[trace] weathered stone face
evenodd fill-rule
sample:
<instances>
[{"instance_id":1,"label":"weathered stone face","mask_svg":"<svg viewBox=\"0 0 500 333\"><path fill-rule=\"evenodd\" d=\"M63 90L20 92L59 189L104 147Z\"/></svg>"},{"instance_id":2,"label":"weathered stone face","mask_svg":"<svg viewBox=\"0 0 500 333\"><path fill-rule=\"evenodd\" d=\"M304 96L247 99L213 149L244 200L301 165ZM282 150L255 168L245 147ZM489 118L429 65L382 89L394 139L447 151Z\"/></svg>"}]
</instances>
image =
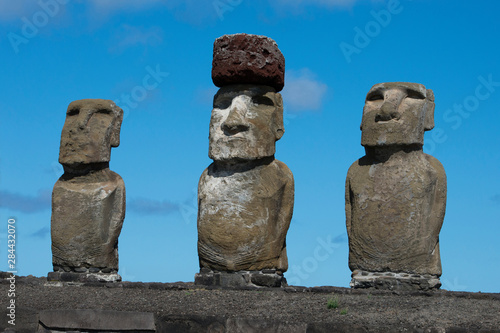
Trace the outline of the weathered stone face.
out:
<instances>
[{"instance_id":1,"label":"weathered stone face","mask_svg":"<svg viewBox=\"0 0 500 333\"><path fill-rule=\"evenodd\" d=\"M53 264L55 272L98 273L116 273L118 269L118 240L125 214L125 188L122 178L117 174L109 170L110 149L119 145L119 137L123 111L110 100L79 100L69 105L61 138L60 161L64 166L65 172L55 184L52 197L52 212L51 227Z\"/></svg>"},{"instance_id":2,"label":"weathered stone face","mask_svg":"<svg viewBox=\"0 0 500 333\"><path fill-rule=\"evenodd\" d=\"M410 83L392 82L394 83L382 83L373 86L367 95L364 108L361 127L362 131L362 146L375 146L408 145L412 144L423 145L424 131L429 130L433 128L434 97L431 90L426 90L422 84Z\"/></svg>"},{"instance_id":3,"label":"weathered stone face","mask_svg":"<svg viewBox=\"0 0 500 333\"><path fill-rule=\"evenodd\" d=\"M219 87L236 84L246 84L265 85L272 86L276 91L280 91L284 85L285 60L275 41L268 37L248 34L236 34L232 35L225 35L216 39L213 51L212 76L213 83Z\"/></svg>"},{"instance_id":4,"label":"weathered stone face","mask_svg":"<svg viewBox=\"0 0 500 333\"><path fill-rule=\"evenodd\" d=\"M209 136L209 158L219 161L240 160L250 160L275 155L275 142L280 139L284 132L283 121L283 107L281 95L275 92L273 88L266 86L240 85L232 85L221 88L214 98L214 107L211 118Z\"/></svg>"},{"instance_id":5,"label":"weathered stone face","mask_svg":"<svg viewBox=\"0 0 500 333\"><path fill-rule=\"evenodd\" d=\"M123 117L123 111L110 100L92 99L87 99L72 102L69 106L66 115L66 120L62 132L60 149L59 162L64 165L73 166L92 163L109 162L111 147L118 147L120 140L119 136L121 124Z\"/></svg>"},{"instance_id":6,"label":"weathered stone face","mask_svg":"<svg viewBox=\"0 0 500 333\"><path fill-rule=\"evenodd\" d=\"M439 234L444 218L446 202L446 175L443 167L438 160L422 151L424 129L431 129L433 125L433 97L431 92L422 85L405 83L375 85L368 95L363 115L362 130L366 155L352 164L348 172L346 182L346 222L349 239L349 266L353 273L353 286L380 286L384 288L399 288L403 284L410 286L417 280L429 288L439 287L439 277L441 273L441 265L439 252ZM406 277L405 274L414 274L422 277Z\"/></svg>"}]
</instances>

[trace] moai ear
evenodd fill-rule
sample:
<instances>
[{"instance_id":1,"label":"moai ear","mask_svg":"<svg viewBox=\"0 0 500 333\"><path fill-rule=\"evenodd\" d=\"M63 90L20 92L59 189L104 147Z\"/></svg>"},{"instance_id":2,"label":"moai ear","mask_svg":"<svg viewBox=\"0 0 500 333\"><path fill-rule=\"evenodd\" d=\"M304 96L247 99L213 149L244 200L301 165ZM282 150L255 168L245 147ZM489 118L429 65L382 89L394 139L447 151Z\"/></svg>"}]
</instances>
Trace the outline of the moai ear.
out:
<instances>
[{"instance_id":1,"label":"moai ear","mask_svg":"<svg viewBox=\"0 0 500 333\"><path fill-rule=\"evenodd\" d=\"M120 134L121 126L123 119L123 110L117 106L113 106L113 113L115 117L112 127L113 126L111 134L111 147L118 147L120 143Z\"/></svg>"},{"instance_id":2,"label":"moai ear","mask_svg":"<svg viewBox=\"0 0 500 333\"><path fill-rule=\"evenodd\" d=\"M425 115L424 126L424 130L427 131L432 130L434 127L434 108L435 110L434 96L433 92L431 89L427 89L426 94Z\"/></svg>"},{"instance_id":3,"label":"moai ear","mask_svg":"<svg viewBox=\"0 0 500 333\"><path fill-rule=\"evenodd\" d=\"M365 113L366 102L365 101L365 106L363 108L363 113L362 118L360 124L360 130L363 131L363 117Z\"/></svg>"},{"instance_id":4,"label":"moai ear","mask_svg":"<svg viewBox=\"0 0 500 333\"><path fill-rule=\"evenodd\" d=\"M283 101L282 96L280 93L276 93L275 95L276 109L274 113L273 122L274 120L273 129L275 131L275 135L276 141L280 139L283 135L285 131L284 127L283 114Z\"/></svg>"}]
</instances>

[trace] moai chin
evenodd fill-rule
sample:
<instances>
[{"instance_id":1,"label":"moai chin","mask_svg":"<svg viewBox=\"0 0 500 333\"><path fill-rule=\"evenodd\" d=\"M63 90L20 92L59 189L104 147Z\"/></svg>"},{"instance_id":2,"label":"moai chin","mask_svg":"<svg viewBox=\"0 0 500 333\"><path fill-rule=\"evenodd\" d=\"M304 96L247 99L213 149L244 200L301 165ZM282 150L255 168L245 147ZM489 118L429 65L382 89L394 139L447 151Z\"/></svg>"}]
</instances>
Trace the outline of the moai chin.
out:
<instances>
[{"instance_id":1,"label":"moai chin","mask_svg":"<svg viewBox=\"0 0 500 333\"><path fill-rule=\"evenodd\" d=\"M52 211L51 228L53 263L54 272L49 273L48 280L75 281L117 281L122 280L118 274L118 239L125 215L125 186L121 177L109 169L111 147L118 147L120 140L120 130L124 112L110 100L92 99L73 101L67 110L65 123L62 130L59 159L64 169L64 173L55 184L52 196Z\"/></svg>"},{"instance_id":2,"label":"moai chin","mask_svg":"<svg viewBox=\"0 0 500 333\"><path fill-rule=\"evenodd\" d=\"M294 186L293 175L285 164L275 159L275 142L284 135L283 114L283 103L280 91L284 84L284 57L273 40L263 36L238 34L222 36L215 41L212 74L213 83L220 88L214 98L209 134L209 157L214 161L201 175L198 190L198 248L200 271L195 277L195 284L234 286L283 286L286 282L282 275L288 268L285 238L292 217L294 197Z\"/></svg>"},{"instance_id":3,"label":"moai chin","mask_svg":"<svg viewBox=\"0 0 500 333\"><path fill-rule=\"evenodd\" d=\"M434 127L434 96L432 90L426 89L422 84L396 82L373 85L366 98L361 125L362 135L361 143L367 154L352 164L348 172L346 182L346 223L349 240L349 266L352 272L351 287L408 290L417 289L426 290L440 287L441 265L439 247L439 233L444 219L446 200L446 175L443 167L437 159L422 152L424 132Z\"/></svg>"}]
</instances>

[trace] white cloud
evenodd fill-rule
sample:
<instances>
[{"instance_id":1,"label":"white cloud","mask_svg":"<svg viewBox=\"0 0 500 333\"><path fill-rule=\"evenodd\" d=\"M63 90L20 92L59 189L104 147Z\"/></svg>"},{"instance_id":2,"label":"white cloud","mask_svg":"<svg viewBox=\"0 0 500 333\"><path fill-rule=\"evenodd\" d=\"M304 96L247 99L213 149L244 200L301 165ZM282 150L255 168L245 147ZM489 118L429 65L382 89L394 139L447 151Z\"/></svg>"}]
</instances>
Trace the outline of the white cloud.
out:
<instances>
[{"instance_id":1,"label":"white cloud","mask_svg":"<svg viewBox=\"0 0 500 333\"><path fill-rule=\"evenodd\" d=\"M177 18L191 24L200 25L215 21L219 19L223 20L225 16L237 9L243 1L189 0L78 0L69 0L73 2L81 3L90 7L92 13L100 17L104 17L117 13L115 12L148 10L156 6L162 6L173 12ZM0 0L0 21L17 21L24 16L30 17L35 12L41 9L38 1L24 0ZM341 7L348 8L355 4L358 0L269 0L270 4L281 9L289 9L296 10L310 5L330 8ZM221 3L226 4L222 8L216 4Z\"/></svg>"},{"instance_id":2,"label":"white cloud","mask_svg":"<svg viewBox=\"0 0 500 333\"><path fill-rule=\"evenodd\" d=\"M116 12L127 11L135 11L151 9L156 6L166 8L174 13L175 17L180 20L196 25L204 24L211 21L215 21L218 16L213 4L215 1L199 0L144 0L140 1L136 0L89 0L93 11L99 16L106 16L115 14ZM234 9L232 6L230 10Z\"/></svg>"},{"instance_id":3,"label":"white cloud","mask_svg":"<svg viewBox=\"0 0 500 333\"><path fill-rule=\"evenodd\" d=\"M17 193L6 191L0 190L0 208L5 208L11 210L27 213L34 213L45 210L50 208L51 204L51 190L40 190L35 196Z\"/></svg>"},{"instance_id":4,"label":"white cloud","mask_svg":"<svg viewBox=\"0 0 500 333\"><path fill-rule=\"evenodd\" d=\"M153 8L164 8L172 12L177 19L195 25L201 25L213 23L219 20L223 20L226 15L231 15L232 12L238 8L242 1L238 2L226 0L127 0L69 0L66 5L62 5L56 0L45 0L41 1L29 0L0 0L0 21L7 22L18 22L24 15L29 19L38 11L46 11L46 8L53 9L55 4L59 8L75 6L76 3L87 9L92 22L99 25L109 17L124 12L137 12L149 10ZM224 7L217 6L222 1Z\"/></svg>"},{"instance_id":5,"label":"white cloud","mask_svg":"<svg viewBox=\"0 0 500 333\"><path fill-rule=\"evenodd\" d=\"M110 48L110 51L115 51L120 52L127 48L132 47L138 45L146 46L150 45L152 46L156 46L162 43L163 39L163 30L159 27L147 27L149 28L127 25L129 24L122 24L114 39L116 41L114 46Z\"/></svg>"},{"instance_id":6,"label":"white cloud","mask_svg":"<svg viewBox=\"0 0 500 333\"><path fill-rule=\"evenodd\" d=\"M275 11L281 15L285 15L289 14L296 15L304 15L308 16L309 12L308 11L311 7L324 8L328 10L334 10L338 9L341 10L352 11L353 7L358 3L362 1L359 0L268 0L270 5L275 9ZM384 4L387 0L369 0L369 2L373 4L380 3Z\"/></svg>"},{"instance_id":7,"label":"white cloud","mask_svg":"<svg viewBox=\"0 0 500 333\"><path fill-rule=\"evenodd\" d=\"M0 0L0 20L5 21L18 20L24 16L28 16L32 13L39 8L35 1L16 1Z\"/></svg>"},{"instance_id":8,"label":"white cloud","mask_svg":"<svg viewBox=\"0 0 500 333\"><path fill-rule=\"evenodd\" d=\"M284 104L287 110L296 112L317 110L320 109L327 90L327 85L315 79L316 75L308 69L305 68L298 71L292 70L286 71L285 78L285 87L283 91Z\"/></svg>"},{"instance_id":9,"label":"white cloud","mask_svg":"<svg viewBox=\"0 0 500 333\"><path fill-rule=\"evenodd\" d=\"M147 9L157 4L165 3L165 0L143 0L139 1L135 0L123 0L119 1L113 0L89 0L88 2L99 12L104 14L108 14L115 11L122 10L134 10Z\"/></svg>"},{"instance_id":10,"label":"white cloud","mask_svg":"<svg viewBox=\"0 0 500 333\"><path fill-rule=\"evenodd\" d=\"M225 6L221 13L217 13L217 4L221 2L220 0L170 0L166 2L166 7L173 12L176 18L181 21L186 22L192 25L201 26L208 24L212 24L219 19L223 20L225 15L230 15L239 5L242 1L233 3L236 5L230 5L227 0L224 0Z\"/></svg>"}]
</instances>

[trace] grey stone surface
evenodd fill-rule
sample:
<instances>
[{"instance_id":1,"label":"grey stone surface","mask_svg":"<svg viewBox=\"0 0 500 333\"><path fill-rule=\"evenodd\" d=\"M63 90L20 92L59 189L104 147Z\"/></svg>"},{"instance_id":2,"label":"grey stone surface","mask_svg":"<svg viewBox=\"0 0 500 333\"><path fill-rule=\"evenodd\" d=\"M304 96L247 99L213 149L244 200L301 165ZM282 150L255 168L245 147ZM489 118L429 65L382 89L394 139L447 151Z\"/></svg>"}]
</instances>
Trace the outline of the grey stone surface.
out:
<instances>
[{"instance_id":1,"label":"grey stone surface","mask_svg":"<svg viewBox=\"0 0 500 333\"><path fill-rule=\"evenodd\" d=\"M168 332L197 333L202 332L219 333L223 333L227 332L225 328L227 319L221 316L210 316L188 315L183 316L164 316L159 318L157 328L158 332Z\"/></svg>"},{"instance_id":2,"label":"grey stone surface","mask_svg":"<svg viewBox=\"0 0 500 333\"><path fill-rule=\"evenodd\" d=\"M421 84L396 82L378 84L372 87L366 98L361 127L362 131L362 143L367 155L352 164L348 172L346 182L346 224L349 237L349 268L354 271L406 273L429 276L428 285L438 288L440 283L433 281L441 275L441 264L439 250L439 234L444 218L446 202L446 175L443 167L437 159L424 153L422 149L425 130L431 130L434 126L434 94ZM385 286L390 289L393 284L386 282L392 280L403 280L399 274L396 278L380 277L384 282L379 287ZM367 286L356 278L352 282L353 287ZM378 279L374 274L374 282Z\"/></svg>"},{"instance_id":3,"label":"grey stone surface","mask_svg":"<svg viewBox=\"0 0 500 333\"><path fill-rule=\"evenodd\" d=\"M54 271L77 272L84 274L91 268L94 272L97 268L102 272L116 273L118 269L118 240L125 214L125 186L121 177L109 169L110 149L119 145L120 128L124 112L110 100L87 100L74 101L69 105L66 115L66 119L62 132L59 160L65 171L53 188L51 229L53 261Z\"/></svg>"},{"instance_id":4,"label":"grey stone surface","mask_svg":"<svg viewBox=\"0 0 500 333\"><path fill-rule=\"evenodd\" d=\"M440 288L441 284L438 275L424 275L387 272L370 272L355 270L352 274L352 279L349 285L354 288L365 288L384 289L398 291L408 291L415 290L426 291Z\"/></svg>"},{"instance_id":5,"label":"grey stone surface","mask_svg":"<svg viewBox=\"0 0 500 333\"><path fill-rule=\"evenodd\" d=\"M89 273L67 272L49 272L47 278L48 281L71 282L79 282L83 283L88 282L118 282L122 280L121 276L115 273Z\"/></svg>"},{"instance_id":6,"label":"grey stone surface","mask_svg":"<svg viewBox=\"0 0 500 333\"><path fill-rule=\"evenodd\" d=\"M286 279L281 275L275 273L271 274L260 273L258 274L251 274L251 283L258 286L275 287L279 287L286 286Z\"/></svg>"},{"instance_id":7,"label":"grey stone surface","mask_svg":"<svg viewBox=\"0 0 500 333\"><path fill-rule=\"evenodd\" d=\"M265 319L255 319L233 318L229 318L226 323L226 332L243 333L251 332L260 333L303 333L307 332L307 323L293 323L276 321Z\"/></svg>"},{"instance_id":8,"label":"grey stone surface","mask_svg":"<svg viewBox=\"0 0 500 333\"><path fill-rule=\"evenodd\" d=\"M122 312L145 312L154 314L156 332L232 332L225 327L235 328L230 322L234 320L240 323L247 323L256 329L283 327L293 329L294 325L307 325L307 332L406 332L452 332L459 328L468 332L499 332L500 293L482 293L452 292L444 290L422 291L417 290L405 291L343 288L327 286L310 288L300 287L272 288L213 288L205 286L196 286L191 283L155 283L123 282L110 284L96 283L48 285L45 278L17 276L16 281L16 332L27 333L36 332L39 324L39 313L48 310L110 309ZM10 287L8 281L0 279L0 303L5 304L8 299L6 289ZM326 303L334 294L339 300L339 308L330 310ZM9 316L0 316L0 332L12 326L7 323ZM50 332L87 332L91 330L50 329ZM143 332L143 330L107 330L101 329L92 331L109 332Z\"/></svg>"},{"instance_id":9,"label":"grey stone surface","mask_svg":"<svg viewBox=\"0 0 500 333\"><path fill-rule=\"evenodd\" d=\"M202 269L199 273L195 274L195 284L198 285L214 286L226 288L251 287L283 287L287 286L286 280L283 275L276 272L252 271L221 272Z\"/></svg>"},{"instance_id":10,"label":"grey stone surface","mask_svg":"<svg viewBox=\"0 0 500 333\"><path fill-rule=\"evenodd\" d=\"M149 331L156 332L154 313L104 310L98 310L82 309L80 310L48 310L40 311L39 316L39 322L44 329L89 330L112 331Z\"/></svg>"},{"instance_id":11,"label":"grey stone surface","mask_svg":"<svg viewBox=\"0 0 500 333\"><path fill-rule=\"evenodd\" d=\"M275 143L284 134L282 97L273 86L262 84L248 84L243 80L236 79L235 81L226 81L215 97L210 124L209 139L209 157L215 161L203 173L199 181L198 194L198 250L200 267L216 271L232 272L237 271L256 271L270 268L284 273L288 267L286 251L286 234L292 217L294 194L294 186L293 175L285 164L275 159ZM246 53L246 43L239 43L232 44L231 52ZM264 40L255 39L249 38L259 44ZM261 48L257 48L251 52L263 52ZM218 65L214 55L214 67Z\"/></svg>"}]
</instances>

